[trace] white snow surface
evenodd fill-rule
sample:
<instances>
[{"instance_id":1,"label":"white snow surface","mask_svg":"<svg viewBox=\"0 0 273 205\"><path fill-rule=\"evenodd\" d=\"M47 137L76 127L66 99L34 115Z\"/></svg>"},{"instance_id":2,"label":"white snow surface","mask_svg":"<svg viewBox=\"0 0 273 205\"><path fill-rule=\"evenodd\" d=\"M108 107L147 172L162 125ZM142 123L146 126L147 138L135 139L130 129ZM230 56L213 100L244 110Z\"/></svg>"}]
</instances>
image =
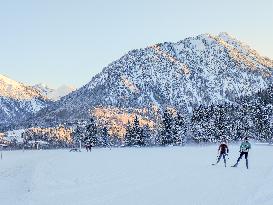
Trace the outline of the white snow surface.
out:
<instances>
[{"instance_id":1,"label":"white snow surface","mask_svg":"<svg viewBox=\"0 0 273 205\"><path fill-rule=\"evenodd\" d=\"M192 147L136 148L93 149L91 153L81 152L70 152L66 150L10 151L3 152L3 158L0 162L0 197L2 205L77 205L103 205L165 205L169 204L206 205L273 205L273 163L269 156L273 156L273 146L254 145L249 155L250 170L245 169L243 158L238 168L231 168L230 165L234 163L238 156L238 144L230 147L230 158L226 169L221 161L216 167L210 165L216 159L217 146Z\"/></svg>"}]
</instances>

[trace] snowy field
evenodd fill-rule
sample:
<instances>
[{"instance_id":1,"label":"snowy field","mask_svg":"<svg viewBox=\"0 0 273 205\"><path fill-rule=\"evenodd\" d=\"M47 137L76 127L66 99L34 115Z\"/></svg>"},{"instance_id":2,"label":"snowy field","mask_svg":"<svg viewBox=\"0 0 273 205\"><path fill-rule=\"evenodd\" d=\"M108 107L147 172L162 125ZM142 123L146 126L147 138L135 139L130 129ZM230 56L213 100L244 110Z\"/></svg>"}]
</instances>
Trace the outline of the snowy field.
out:
<instances>
[{"instance_id":1,"label":"snowy field","mask_svg":"<svg viewBox=\"0 0 273 205\"><path fill-rule=\"evenodd\" d=\"M13 151L3 152L3 158L0 162L0 205L7 205L177 205L273 205L273 146L253 145L249 158L250 170L245 169L245 163L243 159L237 169L229 167L237 160L239 145L231 146L230 153L229 166L225 169L222 162L216 166L210 166L216 159L217 146L197 147L180 147L152 148L148 149L142 148L95 149L90 153L83 152L79 153L72 153L67 150Z\"/></svg>"}]
</instances>

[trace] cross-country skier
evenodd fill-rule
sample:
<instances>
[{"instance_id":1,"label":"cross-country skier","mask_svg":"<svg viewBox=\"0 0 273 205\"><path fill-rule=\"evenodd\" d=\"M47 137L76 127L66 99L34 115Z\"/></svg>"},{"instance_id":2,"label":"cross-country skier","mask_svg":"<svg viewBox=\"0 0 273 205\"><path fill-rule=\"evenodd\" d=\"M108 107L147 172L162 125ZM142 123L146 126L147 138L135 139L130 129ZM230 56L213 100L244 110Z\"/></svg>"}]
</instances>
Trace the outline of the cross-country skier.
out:
<instances>
[{"instance_id":1,"label":"cross-country skier","mask_svg":"<svg viewBox=\"0 0 273 205\"><path fill-rule=\"evenodd\" d=\"M223 157L225 166L226 168L226 156L227 156L229 152L229 147L228 149L227 143L224 139L219 146L218 150L219 156L218 154L217 162L214 164L212 165L215 165L219 163L222 157Z\"/></svg>"},{"instance_id":2,"label":"cross-country skier","mask_svg":"<svg viewBox=\"0 0 273 205\"><path fill-rule=\"evenodd\" d=\"M251 148L251 145L248 140L248 137L245 137L243 142L241 143L240 148L240 155L238 159L237 160L236 164L231 167L237 167L239 162L243 156L245 156L246 162L246 167L248 170L248 153Z\"/></svg>"},{"instance_id":3,"label":"cross-country skier","mask_svg":"<svg viewBox=\"0 0 273 205\"><path fill-rule=\"evenodd\" d=\"M87 140L85 144L86 149L87 153L89 150L91 153L92 144L90 140Z\"/></svg>"}]
</instances>

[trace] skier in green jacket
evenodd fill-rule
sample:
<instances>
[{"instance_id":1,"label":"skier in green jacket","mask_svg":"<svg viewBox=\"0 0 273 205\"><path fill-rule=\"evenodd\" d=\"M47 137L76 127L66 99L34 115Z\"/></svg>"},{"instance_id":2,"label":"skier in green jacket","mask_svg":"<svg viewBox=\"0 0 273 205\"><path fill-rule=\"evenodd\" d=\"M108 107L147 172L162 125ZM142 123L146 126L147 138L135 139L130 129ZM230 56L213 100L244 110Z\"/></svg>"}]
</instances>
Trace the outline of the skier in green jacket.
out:
<instances>
[{"instance_id":1,"label":"skier in green jacket","mask_svg":"<svg viewBox=\"0 0 273 205\"><path fill-rule=\"evenodd\" d=\"M241 143L240 148L240 155L238 159L237 160L236 164L231 167L237 167L239 162L243 156L245 156L246 162L246 166L247 170L249 166L248 165L248 153L251 148L251 145L248 140L248 137L245 137L243 142Z\"/></svg>"}]
</instances>

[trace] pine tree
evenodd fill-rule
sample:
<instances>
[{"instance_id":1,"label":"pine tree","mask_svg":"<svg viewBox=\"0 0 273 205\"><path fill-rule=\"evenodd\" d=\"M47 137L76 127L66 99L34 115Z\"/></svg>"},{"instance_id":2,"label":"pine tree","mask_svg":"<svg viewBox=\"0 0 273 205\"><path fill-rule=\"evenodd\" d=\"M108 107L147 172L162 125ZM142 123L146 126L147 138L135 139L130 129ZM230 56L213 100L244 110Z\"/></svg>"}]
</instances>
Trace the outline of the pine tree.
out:
<instances>
[{"instance_id":1,"label":"pine tree","mask_svg":"<svg viewBox=\"0 0 273 205\"><path fill-rule=\"evenodd\" d=\"M101 145L104 147L109 147L110 145L110 134L109 136L107 127L103 127L103 129L101 131Z\"/></svg>"},{"instance_id":2,"label":"pine tree","mask_svg":"<svg viewBox=\"0 0 273 205\"><path fill-rule=\"evenodd\" d=\"M182 145L186 142L185 141L186 136L185 136L187 131L187 127L184 119L180 113L178 112L175 118L175 124L174 122L173 132L174 144L178 145Z\"/></svg>"},{"instance_id":3,"label":"pine tree","mask_svg":"<svg viewBox=\"0 0 273 205\"><path fill-rule=\"evenodd\" d=\"M133 145L132 134L132 128L130 122L129 120L126 126L126 132L124 138L124 145L127 146L131 146Z\"/></svg>"},{"instance_id":4,"label":"pine tree","mask_svg":"<svg viewBox=\"0 0 273 205\"><path fill-rule=\"evenodd\" d=\"M257 107L258 110L256 114L256 123L257 133L258 135L260 140L265 141L270 141L271 137L271 131L269 119L269 112L270 112L266 107L262 108L263 107Z\"/></svg>"},{"instance_id":5,"label":"pine tree","mask_svg":"<svg viewBox=\"0 0 273 205\"><path fill-rule=\"evenodd\" d=\"M163 114L162 119L160 135L159 143L164 146L173 144L174 140L173 139L173 128L174 122L173 117L171 112L166 109Z\"/></svg>"},{"instance_id":6,"label":"pine tree","mask_svg":"<svg viewBox=\"0 0 273 205\"><path fill-rule=\"evenodd\" d=\"M110 142L111 146L116 147L118 147L122 145L122 141L118 136L114 135L112 137L111 135Z\"/></svg>"},{"instance_id":7,"label":"pine tree","mask_svg":"<svg viewBox=\"0 0 273 205\"><path fill-rule=\"evenodd\" d=\"M142 134L142 130L140 126L138 117L136 116L135 116L132 128L132 144L138 146L143 146L144 144L144 139Z\"/></svg>"},{"instance_id":8,"label":"pine tree","mask_svg":"<svg viewBox=\"0 0 273 205\"><path fill-rule=\"evenodd\" d=\"M77 126L74 130L72 134L72 139L74 144L80 146L80 144L83 139L83 132L80 126L78 124Z\"/></svg>"},{"instance_id":9,"label":"pine tree","mask_svg":"<svg viewBox=\"0 0 273 205\"><path fill-rule=\"evenodd\" d=\"M97 127L94 119L92 118L91 118L87 126L86 127L86 135L84 141L86 143L90 143L94 146L97 146L98 144Z\"/></svg>"},{"instance_id":10,"label":"pine tree","mask_svg":"<svg viewBox=\"0 0 273 205\"><path fill-rule=\"evenodd\" d=\"M152 141L152 137L150 128L146 125L144 125L141 130L141 138L143 139L143 143L142 146L151 146Z\"/></svg>"}]
</instances>

